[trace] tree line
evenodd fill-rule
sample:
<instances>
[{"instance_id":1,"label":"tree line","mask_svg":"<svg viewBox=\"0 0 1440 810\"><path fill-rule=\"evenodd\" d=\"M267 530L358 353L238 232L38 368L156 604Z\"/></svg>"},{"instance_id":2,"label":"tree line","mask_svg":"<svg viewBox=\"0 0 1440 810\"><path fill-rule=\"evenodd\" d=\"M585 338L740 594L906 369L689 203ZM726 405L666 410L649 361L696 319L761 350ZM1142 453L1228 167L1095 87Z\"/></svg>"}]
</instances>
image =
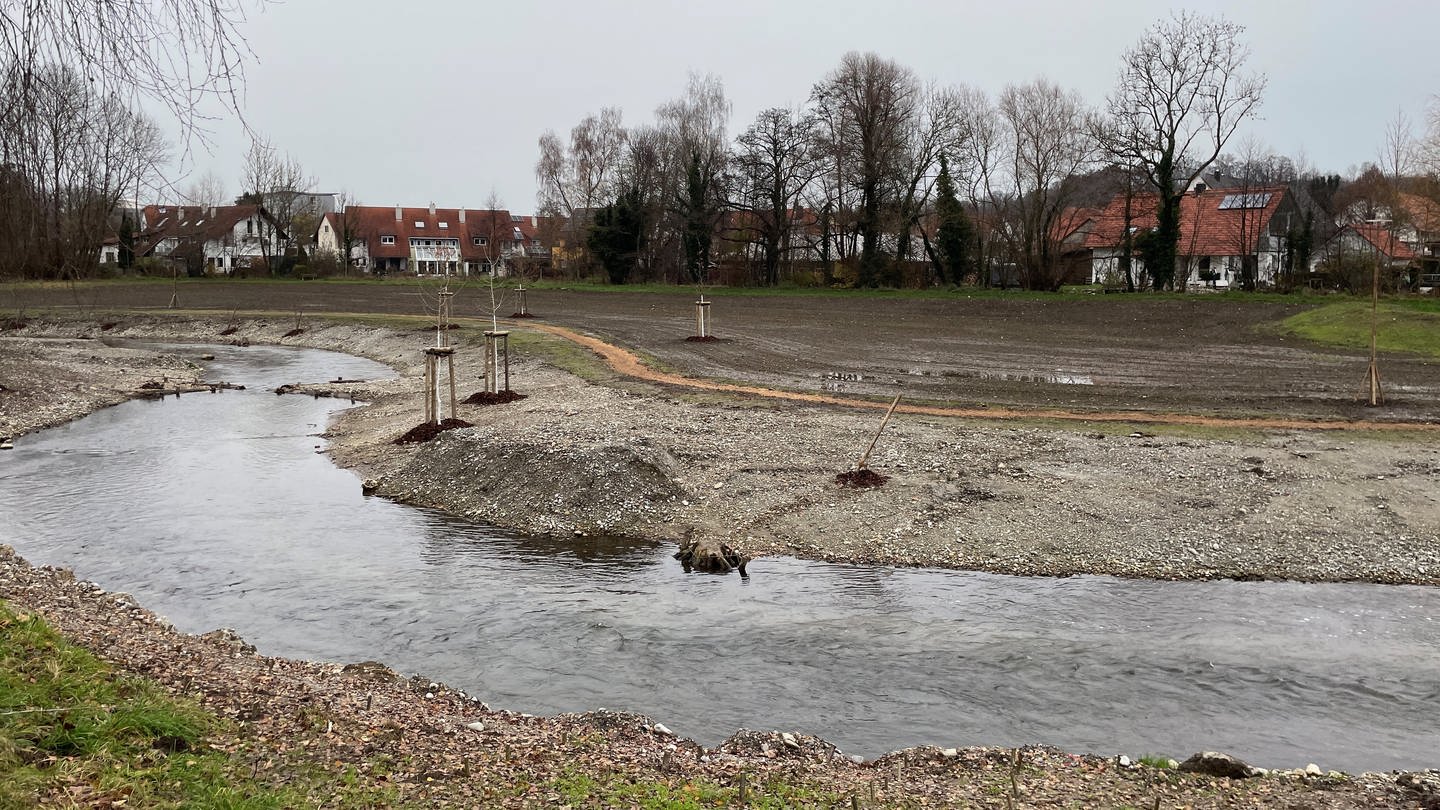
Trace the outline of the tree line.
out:
<instances>
[{"instance_id":1,"label":"tree line","mask_svg":"<svg viewBox=\"0 0 1440 810\"><path fill-rule=\"evenodd\" d=\"M977 88L924 81L912 69L872 53L851 52L815 84L803 106L765 108L732 140L727 133L731 108L719 77L692 75L683 95L658 107L653 121L627 127L614 107L586 116L564 137L550 130L540 137L536 169L538 210L565 221L563 256L576 274L600 269L615 284L633 280L700 282L738 266L746 274L729 280L774 286L788 262L826 286L843 280L867 287L922 283L1019 283L1031 289L1058 289L1064 276L1062 239L1078 224L1065 221L1080 206L1102 206L1122 192L1154 199L1155 229L1124 245L1121 267L1133 288L1132 259L1142 260L1155 289L1175 288L1182 195L1216 161L1252 182L1281 177L1285 161L1249 145L1241 156L1224 152L1239 127L1258 113L1266 78L1250 69L1243 27L1223 18L1181 13L1155 22L1121 59L1115 88L1099 106L1088 106L1078 93L1043 78L1009 85L993 96ZM1288 161L1288 183L1306 169Z\"/></svg>"}]
</instances>

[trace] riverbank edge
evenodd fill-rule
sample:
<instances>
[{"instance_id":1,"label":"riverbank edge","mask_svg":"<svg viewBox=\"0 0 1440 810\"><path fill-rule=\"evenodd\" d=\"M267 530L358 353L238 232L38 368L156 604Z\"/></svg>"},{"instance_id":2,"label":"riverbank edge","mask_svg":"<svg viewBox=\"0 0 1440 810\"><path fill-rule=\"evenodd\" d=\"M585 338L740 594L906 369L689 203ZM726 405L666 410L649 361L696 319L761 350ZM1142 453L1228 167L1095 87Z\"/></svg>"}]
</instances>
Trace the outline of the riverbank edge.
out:
<instances>
[{"instance_id":1,"label":"riverbank edge","mask_svg":"<svg viewBox=\"0 0 1440 810\"><path fill-rule=\"evenodd\" d=\"M1385 464L1414 465L1411 512L1432 516L1418 528L1395 522L1404 513L1382 494L1313 527L1319 508L1291 507L1288 479L1314 477L1296 461L1340 449L1323 430L1231 434L1219 439L1088 433L1084 426L977 425L963 420L897 417L870 466L896 479L885 488L849 491L829 481L855 446L873 434L874 414L837 407L758 403L743 397L701 395L636 381L609 372L588 350L547 334L530 339L565 349L548 357L516 356L513 371L535 395L521 405L463 409L477 427L443 434L433 442L396 448L392 440L419 421L421 350L432 334L417 317L282 318L142 311L88 316L38 314L19 335L72 338L300 346L355 354L389 366L401 376L386 382L306 383L292 392L365 401L366 406L335 413L325 436L331 460L374 484L375 495L532 535L566 537L590 534L680 543L688 539L713 539L754 557L774 554L841 564L928 567L1024 576L1099 575L1156 580L1266 580L1440 586L1440 525L1433 519L1433 498L1422 493L1440 476L1440 453L1403 437L1336 437L1356 448L1382 449ZM1187 484L1157 492L1126 515L1113 498L1135 499L1129 485L1094 493L1072 485L1077 470L1125 481L1168 474L1172 454L1188 454L1211 468L1190 478L1209 479L1213 498ZM1407 470L1346 470L1357 483L1398 488ZM934 459L937 444L967 466L959 475L921 467ZM1077 455L1038 475L1030 465L1049 463L1048 455ZM118 390L95 404L103 407L138 393ZM744 513L747 501L770 496L765 508ZM772 441L776 429L811 433ZM1309 496L1334 511L1325 493ZM1368 527L1377 514L1389 525Z\"/></svg>"},{"instance_id":2,"label":"riverbank edge","mask_svg":"<svg viewBox=\"0 0 1440 810\"><path fill-rule=\"evenodd\" d=\"M900 775L915 770L917 779L934 779L937 770L968 781L977 770L1008 784L1015 749L979 747L950 750L929 746L896 751L862 764L843 756L833 745L806 735L742 731L712 750L672 736L664 727L637 715L598 712L542 719L476 706L476 699L418 676L405 682L404 698L426 707L435 696L458 698L460 708L539 725L554 723L569 733L578 727L609 734L620 724L636 723L644 741L665 744L655 758L669 765L656 773L667 779L679 749L696 751L698 760L711 755L722 767L709 770L733 785L738 773L764 773L768 764L792 777L801 772L784 759L794 751L821 751L815 762L824 766L819 771L833 777L835 767L853 776L872 768L893 768L899 785ZM181 633L122 594L108 594L97 585L75 579L73 573L62 569L33 568L7 547L0 547L0 584L7 585L4 597L48 617L63 616L56 624L70 639L144 677L154 677L177 694L192 694L196 675L191 667L182 682L176 678L158 677L152 662L113 655L113 645L125 635L106 614L118 606L129 619L154 626L163 638L162 645L185 651L192 645L218 647L219 659L256 657L272 670L286 667L317 671L325 678L347 673L349 666L261 657L230 630L196 636ZM1093 788L1095 774L1111 774L1122 783L1143 781L1145 797L1169 787L1212 795L1220 784L1222 795L1232 787L1240 794L1248 793L1247 782L1175 773L1166 769L1137 764L1125 766L1117 758L1069 754L1045 747L1019 748L1027 771L1085 777ZM1352 788L1364 791L1363 802L1320 805L1339 807L1411 807L1431 774L1363 774L1355 779L1332 771L1319 776L1296 769L1271 771L1267 786L1299 791L1313 800L1318 794L1349 802L1343 795ZM155 330L146 334L124 334L125 338L215 343L212 339L189 332ZM31 578L34 589L47 594L43 599L22 593L14 584ZM366 664L356 671L383 673L383 678L399 678L381 667ZM235 692L245 678L235 678L216 693ZM198 659L217 653L212 649L186 653ZM1110 799L1119 793L1101 792L1091 798ZM276 345L297 345L299 340L275 341ZM1227 803L1209 805L1200 802L1194 807L1233 806ZM276 329L274 322L260 322L261 328ZM95 336L79 333L70 337L87 340ZM1404 802L1396 805L1375 804L1377 800ZM385 363L384 358L350 351ZM67 606L57 614L56 599ZM405 364L386 363L403 371ZM305 346L335 350L331 345ZM900 795L911 795L912 788L905 788ZM201 322L213 327L216 322L206 319ZM460 733L448 727L447 734Z\"/></svg>"},{"instance_id":3,"label":"riverbank edge","mask_svg":"<svg viewBox=\"0 0 1440 810\"><path fill-rule=\"evenodd\" d=\"M1347 774L1308 767L1254 772L1246 779L1182 772L1159 759L1070 754L1050 747L912 747L864 761L817 737L792 732L740 730L714 748L701 746L643 715L602 710L542 718L489 707L478 697L419 676L405 678L376 662L322 663L263 656L230 629L197 635L182 633L130 597L77 578L67 569L32 566L8 546L0 546L0 597L12 607L41 616L63 636L133 675L156 682L172 695L197 702L221 722L207 746L249 766L260 781L288 785L287 773L330 771L350 784L390 791L402 805L429 806L443 802L523 807L569 802L574 806L608 806L613 800L635 801L637 786L678 799L712 798L699 806L745 806L768 799L786 806L836 806L854 798L864 807L916 807L920 799L948 806L988 805L1009 792L1019 806L1060 802L1110 807L1149 806L1158 801L1197 808L1268 806L1302 800L1312 808L1413 808L1440 792L1440 771Z\"/></svg>"}]
</instances>

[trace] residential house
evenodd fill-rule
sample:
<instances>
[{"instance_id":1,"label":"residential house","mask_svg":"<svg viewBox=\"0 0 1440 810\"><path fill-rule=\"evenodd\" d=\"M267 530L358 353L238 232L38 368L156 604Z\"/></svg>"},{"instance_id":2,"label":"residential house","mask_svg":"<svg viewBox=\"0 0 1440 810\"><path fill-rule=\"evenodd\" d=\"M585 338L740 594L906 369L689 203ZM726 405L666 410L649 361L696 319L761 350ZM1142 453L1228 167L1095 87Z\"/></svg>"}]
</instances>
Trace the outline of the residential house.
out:
<instances>
[{"instance_id":1,"label":"residential house","mask_svg":"<svg viewBox=\"0 0 1440 810\"><path fill-rule=\"evenodd\" d=\"M1370 271L1363 268L1372 267L1376 261L1392 280L1406 274L1416 266L1419 256L1388 222L1347 223L1320 247L1312 259L1311 272L1320 272L1330 268L1332 275L1357 272L1355 268L1347 265L1358 265L1363 284L1350 280L1351 288L1367 288Z\"/></svg>"},{"instance_id":2,"label":"residential house","mask_svg":"<svg viewBox=\"0 0 1440 810\"><path fill-rule=\"evenodd\" d=\"M1282 186L1212 189L1199 182L1180 201L1180 236L1177 246L1176 286L1226 288L1241 281L1245 265L1249 263L1260 286L1272 284L1285 259L1285 234L1298 213L1288 189ZM1126 195L1118 195L1084 227L1083 249L1090 251L1090 282L1104 284L1117 278L1126 236ZM1133 194L1129 200L1128 237L1133 240L1157 226L1158 194ZM1137 250L1131 255L1136 272L1144 269Z\"/></svg>"},{"instance_id":3,"label":"residential house","mask_svg":"<svg viewBox=\"0 0 1440 810\"><path fill-rule=\"evenodd\" d=\"M433 203L428 208L356 206L325 214L315 232L315 249L344 255L347 230L351 241L348 259L354 267L378 274L409 273L420 275L467 275L487 272L497 264L503 276L507 265L521 258L549 262L550 252L544 241L545 223L538 217L514 215L505 210L478 210L437 208Z\"/></svg>"},{"instance_id":4,"label":"residential house","mask_svg":"<svg viewBox=\"0 0 1440 810\"><path fill-rule=\"evenodd\" d=\"M265 268L278 257L285 236L282 228L262 205L211 206L165 206L151 205L141 211L143 227L136 239L135 258L151 257L165 259L181 264L188 273L195 275L206 273L230 274L240 270Z\"/></svg>"}]
</instances>

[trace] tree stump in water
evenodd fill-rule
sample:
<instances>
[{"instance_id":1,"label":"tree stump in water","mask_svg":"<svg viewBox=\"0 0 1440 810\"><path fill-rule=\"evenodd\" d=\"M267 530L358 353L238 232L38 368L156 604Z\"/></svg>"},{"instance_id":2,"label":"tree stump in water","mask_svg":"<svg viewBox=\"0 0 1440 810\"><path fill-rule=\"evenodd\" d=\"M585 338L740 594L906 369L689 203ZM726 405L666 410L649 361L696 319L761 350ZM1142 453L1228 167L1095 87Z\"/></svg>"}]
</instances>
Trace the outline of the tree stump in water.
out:
<instances>
[{"instance_id":1,"label":"tree stump in water","mask_svg":"<svg viewBox=\"0 0 1440 810\"><path fill-rule=\"evenodd\" d=\"M686 573L695 570L710 573L726 573L737 569L742 576L748 576L745 569L749 560L724 543L711 539L697 540L685 537L680 543L680 550L673 556L680 561Z\"/></svg>"}]
</instances>

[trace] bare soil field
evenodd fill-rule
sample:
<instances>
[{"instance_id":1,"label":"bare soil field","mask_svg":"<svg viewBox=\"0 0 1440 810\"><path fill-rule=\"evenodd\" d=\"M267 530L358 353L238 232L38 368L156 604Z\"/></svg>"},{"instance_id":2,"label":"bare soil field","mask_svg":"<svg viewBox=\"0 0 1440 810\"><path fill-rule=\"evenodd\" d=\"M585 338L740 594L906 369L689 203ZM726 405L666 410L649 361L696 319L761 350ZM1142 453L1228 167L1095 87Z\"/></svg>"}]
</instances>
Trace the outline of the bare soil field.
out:
<instances>
[{"instance_id":1,"label":"bare soil field","mask_svg":"<svg viewBox=\"0 0 1440 810\"><path fill-rule=\"evenodd\" d=\"M1337 419L1436 421L1440 416L1440 361L1415 356L1384 356L1382 371L1389 402L1379 410L1363 407L1359 401L1367 360L1363 353L1329 348L1279 334L1272 324L1311 305L1225 299L1202 295L1156 298L1147 295L947 298L813 295L724 295L711 306L718 341L692 342L694 293L581 292L549 289L529 292L529 309L545 322L584 331L652 358L662 367L688 376L739 381L783 389L883 398L902 392L907 401L970 407L997 406ZM425 314L427 304L421 287L360 282L262 283L208 280L178 285L179 304L187 309L283 312ZM19 290L0 305L92 309L164 308L170 301L171 286L152 282ZM460 289L454 309L460 317L490 317L489 293L476 283ZM499 312L514 310L512 301L501 301Z\"/></svg>"}]
</instances>

